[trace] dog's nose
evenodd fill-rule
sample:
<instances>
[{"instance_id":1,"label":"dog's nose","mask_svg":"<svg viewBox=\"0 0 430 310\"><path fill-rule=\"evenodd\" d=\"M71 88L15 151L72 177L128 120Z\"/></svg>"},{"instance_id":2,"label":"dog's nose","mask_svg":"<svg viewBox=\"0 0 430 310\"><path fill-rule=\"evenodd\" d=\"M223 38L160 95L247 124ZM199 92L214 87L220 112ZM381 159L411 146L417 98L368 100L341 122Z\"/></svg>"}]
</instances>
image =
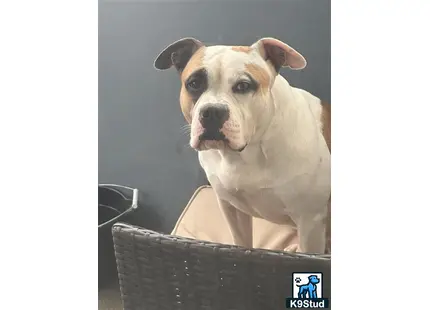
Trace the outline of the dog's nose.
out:
<instances>
[{"instance_id":1,"label":"dog's nose","mask_svg":"<svg viewBox=\"0 0 430 310\"><path fill-rule=\"evenodd\" d=\"M215 129L221 128L229 116L229 110L227 106L223 104L210 104L202 109L200 112L200 122L204 128L210 128Z\"/></svg>"}]
</instances>

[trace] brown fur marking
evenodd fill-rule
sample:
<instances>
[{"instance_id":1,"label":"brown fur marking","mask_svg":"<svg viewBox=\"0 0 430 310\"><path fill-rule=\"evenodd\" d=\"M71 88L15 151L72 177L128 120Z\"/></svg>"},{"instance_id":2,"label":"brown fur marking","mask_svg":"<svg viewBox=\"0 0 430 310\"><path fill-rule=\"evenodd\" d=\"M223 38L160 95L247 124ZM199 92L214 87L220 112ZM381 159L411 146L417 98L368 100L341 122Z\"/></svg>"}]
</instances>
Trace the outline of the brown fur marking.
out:
<instances>
[{"instance_id":1,"label":"brown fur marking","mask_svg":"<svg viewBox=\"0 0 430 310\"><path fill-rule=\"evenodd\" d=\"M245 64L246 71L259 83L261 91L265 92L269 90L270 82L270 77L269 73L265 69L260 66L255 64L249 63L250 64Z\"/></svg>"},{"instance_id":2,"label":"brown fur marking","mask_svg":"<svg viewBox=\"0 0 430 310\"><path fill-rule=\"evenodd\" d=\"M189 95L184 86L182 86L180 93L180 102L181 110L183 114L186 121L187 121L190 125L192 120L191 113L192 109L194 104L192 99Z\"/></svg>"},{"instance_id":3,"label":"brown fur marking","mask_svg":"<svg viewBox=\"0 0 430 310\"><path fill-rule=\"evenodd\" d=\"M246 53L250 53L252 50L252 48L248 46L233 46L232 49L233 51Z\"/></svg>"},{"instance_id":4,"label":"brown fur marking","mask_svg":"<svg viewBox=\"0 0 430 310\"><path fill-rule=\"evenodd\" d=\"M322 132L330 152L331 152L331 105L325 102L321 101L322 110L321 114Z\"/></svg>"},{"instance_id":5,"label":"brown fur marking","mask_svg":"<svg viewBox=\"0 0 430 310\"><path fill-rule=\"evenodd\" d=\"M329 103L321 101L321 105L322 109L320 118L322 125L322 133L323 135L329 150L331 153L331 106ZM331 253L331 196L328 202L328 208L326 222L326 253L329 254Z\"/></svg>"},{"instance_id":6,"label":"brown fur marking","mask_svg":"<svg viewBox=\"0 0 430 310\"><path fill-rule=\"evenodd\" d=\"M325 253L327 254L331 254L331 196L328 203L328 208L326 222L326 246Z\"/></svg>"},{"instance_id":7,"label":"brown fur marking","mask_svg":"<svg viewBox=\"0 0 430 310\"><path fill-rule=\"evenodd\" d=\"M204 54L206 48L204 47L200 47L194 54L188 62L181 75L181 80L184 81L197 69L202 66Z\"/></svg>"},{"instance_id":8,"label":"brown fur marking","mask_svg":"<svg viewBox=\"0 0 430 310\"><path fill-rule=\"evenodd\" d=\"M196 51L187 64L183 71L181 75L181 79L182 85L180 93L180 100L181 110L184 116L185 120L190 124L192 120L191 114L192 108L193 110L194 103L192 99L185 88L185 82L190 75L196 70L202 66L203 58L205 50L205 47L202 47Z\"/></svg>"}]
</instances>

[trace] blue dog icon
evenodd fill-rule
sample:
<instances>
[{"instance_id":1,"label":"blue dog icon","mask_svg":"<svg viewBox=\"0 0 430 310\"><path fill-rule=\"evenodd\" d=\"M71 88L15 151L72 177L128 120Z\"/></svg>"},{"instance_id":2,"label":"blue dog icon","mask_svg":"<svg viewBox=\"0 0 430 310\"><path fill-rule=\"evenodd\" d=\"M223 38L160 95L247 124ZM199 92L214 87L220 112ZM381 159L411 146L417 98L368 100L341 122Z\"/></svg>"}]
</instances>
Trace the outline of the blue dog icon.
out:
<instances>
[{"instance_id":1,"label":"blue dog icon","mask_svg":"<svg viewBox=\"0 0 430 310\"><path fill-rule=\"evenodd\" d=\"M303 285L296 284L299 289L298 298L304 298L302 299L308 298L312 299L313 298L318 298L316 289L317 289L316 283L317 285L320 281L320 279L315 275L311 275L308 277L309 281L307 284L303 284Z\"/></svg>"}]
</instances>

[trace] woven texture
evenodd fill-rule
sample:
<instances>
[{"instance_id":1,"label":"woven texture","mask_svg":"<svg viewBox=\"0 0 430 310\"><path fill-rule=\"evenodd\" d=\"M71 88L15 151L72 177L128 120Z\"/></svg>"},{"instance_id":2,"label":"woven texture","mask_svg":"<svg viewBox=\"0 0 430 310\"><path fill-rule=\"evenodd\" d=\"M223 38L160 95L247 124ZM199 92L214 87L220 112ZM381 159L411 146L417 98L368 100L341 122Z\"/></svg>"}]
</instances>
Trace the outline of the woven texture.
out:
<instances>
[{"instance_id":1,"label":"woven texture","mask_svg":"<svg viewBox=\"0 0 430 310\"><path fill-rule=\"evenodd\" d=\"M251 250L240 247L206 242L158 233L126 224L119 223L113 226L113 237L124 310L254 310L285 309L285 298L292 295L292 272L322 272L324 276L323 296L330 299L330 256L326 255L319 256L253 249Z\"/></svg>"}]
</instances>

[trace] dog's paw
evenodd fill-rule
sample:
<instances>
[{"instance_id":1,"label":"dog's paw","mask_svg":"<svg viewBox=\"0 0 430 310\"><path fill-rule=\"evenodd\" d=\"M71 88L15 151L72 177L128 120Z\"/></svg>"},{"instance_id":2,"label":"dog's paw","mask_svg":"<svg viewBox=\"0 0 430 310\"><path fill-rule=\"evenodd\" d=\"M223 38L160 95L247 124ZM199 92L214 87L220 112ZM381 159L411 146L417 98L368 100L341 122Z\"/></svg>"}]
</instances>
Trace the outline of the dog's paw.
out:
<instances>
[{"instance_id":1,"label":"dog's paw","mask_svg":"<svg viewBox=\"0 0 430 310\"><path fill-rule=\"evenodd\" d=\"M294 252L292 253L298 252L299 247L298 244L293 244L291 245L290 245L283 250L286 252Z\"/></svg>"}]
</instances>

